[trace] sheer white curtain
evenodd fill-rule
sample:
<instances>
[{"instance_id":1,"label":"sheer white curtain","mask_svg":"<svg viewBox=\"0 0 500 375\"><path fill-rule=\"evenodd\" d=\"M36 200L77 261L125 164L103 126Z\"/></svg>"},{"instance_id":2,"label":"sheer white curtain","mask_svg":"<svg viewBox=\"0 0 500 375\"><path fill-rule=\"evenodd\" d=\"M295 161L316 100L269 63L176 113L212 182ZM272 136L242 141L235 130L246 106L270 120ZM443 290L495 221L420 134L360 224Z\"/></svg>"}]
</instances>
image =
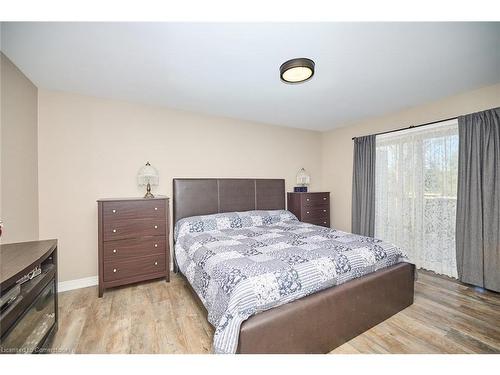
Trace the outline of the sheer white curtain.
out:
<instances>
[{"instance_id":1,"label":"sheer white curtain","mask_svg":"<svg viewBox=\"0 0 500 375\"><path fill-rule=\"evenodd\" d=\"M455 242L455 229L458 165L458 124L455 119L433 125L377 136L376 141L375 228L375 237L391 242L400 247L407 253L409 258L417 267L431 270L440 274L457 277Z\"/></svg>"}]
</instances>

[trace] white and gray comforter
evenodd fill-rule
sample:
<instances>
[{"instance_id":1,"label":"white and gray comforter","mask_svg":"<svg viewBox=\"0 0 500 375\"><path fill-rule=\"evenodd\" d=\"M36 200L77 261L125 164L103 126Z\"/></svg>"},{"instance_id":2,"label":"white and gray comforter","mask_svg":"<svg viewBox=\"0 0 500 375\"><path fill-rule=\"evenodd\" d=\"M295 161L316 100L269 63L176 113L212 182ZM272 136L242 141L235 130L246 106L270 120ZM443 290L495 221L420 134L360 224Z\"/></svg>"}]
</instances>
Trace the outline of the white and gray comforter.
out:
<instances>
[{"instance_id":1,"label":"white and gray comforter","mask_svg":"<svg viewBox=\"0 0 500 375\"><path fill-rule=\"evenodd\" d=\"M400 249L380 240L299 222L289 211L253 211L228 213L184 218L176 223L174 235L176 240L175 251L177 263L208 311L208 320L215 328L213 350L217 353L235 353L237 348L241 323L255 314L300 298L316 292L406 260Z\"/></svg>"}]
</instances>

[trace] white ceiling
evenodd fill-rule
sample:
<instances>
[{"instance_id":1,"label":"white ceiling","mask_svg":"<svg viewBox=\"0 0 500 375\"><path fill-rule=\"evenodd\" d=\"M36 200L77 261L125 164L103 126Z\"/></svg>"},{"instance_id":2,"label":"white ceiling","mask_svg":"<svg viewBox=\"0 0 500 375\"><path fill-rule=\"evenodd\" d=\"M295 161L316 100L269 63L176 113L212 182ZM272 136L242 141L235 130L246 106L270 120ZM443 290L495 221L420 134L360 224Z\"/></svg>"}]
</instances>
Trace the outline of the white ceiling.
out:
<instances>
[{"instance_id":1,"label":"white ceiling","mask_svg":"<svg viewBox=\"0 0 500 375\"><path fill-rule=\"evenodd\" d=\"M2 50L38 87L139 102L198 112L301 128L326 130L365 118L391 112L483 86L500 82L500 23L249 23L245 24L197 23L3 23L1 31ZM316 73L311 81L298 85L286 85L279 80L279 65L293 57L308 57L316 62Z\"/></svg>"}]
</instances>

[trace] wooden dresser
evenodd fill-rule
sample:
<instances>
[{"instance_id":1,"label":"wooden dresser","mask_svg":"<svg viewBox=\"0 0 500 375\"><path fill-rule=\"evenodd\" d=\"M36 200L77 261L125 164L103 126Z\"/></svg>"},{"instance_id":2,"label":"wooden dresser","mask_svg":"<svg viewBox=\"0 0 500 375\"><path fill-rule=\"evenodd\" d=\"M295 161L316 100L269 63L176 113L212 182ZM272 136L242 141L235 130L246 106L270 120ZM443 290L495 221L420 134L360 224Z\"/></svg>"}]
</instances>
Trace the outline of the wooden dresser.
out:
<instances>
[{"instance_id":1,"label":"wooden dresser","mask_svg":"<svg viewBox=\"0 0 500 375\"><path fill-rule=\"evenodd\" d=\"M165 277L169 282L169 261L170 257L169 244L169 225L168 221L169 213L168 198L164 197L149 198L105 199L98 200L98 240L99 274L99 297L102 297L104 289L151 279Z\"/></svg>"},{"instance_id":2,"label":"wooden dresser","mask_svg":"<svg viewBox=\"0 0 500 375\"><path fill-rule=\"evenodd\" d=\"M330 227L330 192L287 192L287 209L295 215L302 222L328 227Z\"/></svg>"}]
</instances>

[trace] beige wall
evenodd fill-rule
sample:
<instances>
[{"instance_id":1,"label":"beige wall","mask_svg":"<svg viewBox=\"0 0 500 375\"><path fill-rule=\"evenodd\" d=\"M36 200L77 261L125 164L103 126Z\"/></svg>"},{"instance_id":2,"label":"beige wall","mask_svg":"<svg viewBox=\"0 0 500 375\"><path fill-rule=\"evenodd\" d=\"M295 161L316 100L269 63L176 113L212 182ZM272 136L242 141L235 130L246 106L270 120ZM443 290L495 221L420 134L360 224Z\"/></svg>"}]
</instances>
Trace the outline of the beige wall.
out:
<instances>
[{"instance_id":1,"label":"beige wall","mask_svg":"<svg viewBox=\"0 0 500 375\"><path fill-rule=\"evenodd\" d=\"M37 141L37 88L6 56L1 53L1 67L1 163L0 216L4 224L3 234L1 239L2 243L25 241L38 239L38 208Z\"/></svg>"},{"instance_id":2,"label":"beige wall","mask_svg":"<svg viewBox=\"0 0 500 375\"><path fill-rule=\"evenodd\" d=\"M60 280L64 281L97 275L97 218L96 199L106 197L138 196L144 193L136 184L136 172L147 159L160 171L160 186L153 192L171 196L171 180L175 177L245 177L286 178L287 191L293 188L296 171L301 167L308 169L312 176L311 190L324 190L332 192L332 227L350 231L352 160L352 137L440 119L500 106L500 84L466 93L396 113L364 121L324 133L279 127L142 105L39 89L38 157L39 169L39 229L41 238L58 238L60 242Z\"/></svg>"},{"instance_id":3,"label":"beige wall","mask_svg":"<svg viewBox=\"0 0 500 375\"><path fill-rule=\"evenodd\" d=\"M145 192L135 184L137 171L148 159L160 172L160 186L152 192L171 196L172 177L244 177L285 178L288 191L294 184L296 173L300 167L306 168L312 176L312 190L321 188L321 133L259 124L110 100L39 89L39 202L40 238L59 238L59 275L61 281L97 275L97 210L96 199L106 197L140 196Z\"/></svg>"},{"instance_id":4,"label":"beige wall","mask_svg":"<svg viewBox=\"0 0 500 375\"><path fill-rule=\"evenodd\" d=\"M352 137L372 134L378 132L434 121L473 112L500 106L500 84L497 84L451 97L421 106L380 117L369 119L334 130L322 134L322 170L323 186L326 190L331 192L332 227L343 230L350 231L351 227L352 164L353 146Z\"/></svg>"}]
</instances>

